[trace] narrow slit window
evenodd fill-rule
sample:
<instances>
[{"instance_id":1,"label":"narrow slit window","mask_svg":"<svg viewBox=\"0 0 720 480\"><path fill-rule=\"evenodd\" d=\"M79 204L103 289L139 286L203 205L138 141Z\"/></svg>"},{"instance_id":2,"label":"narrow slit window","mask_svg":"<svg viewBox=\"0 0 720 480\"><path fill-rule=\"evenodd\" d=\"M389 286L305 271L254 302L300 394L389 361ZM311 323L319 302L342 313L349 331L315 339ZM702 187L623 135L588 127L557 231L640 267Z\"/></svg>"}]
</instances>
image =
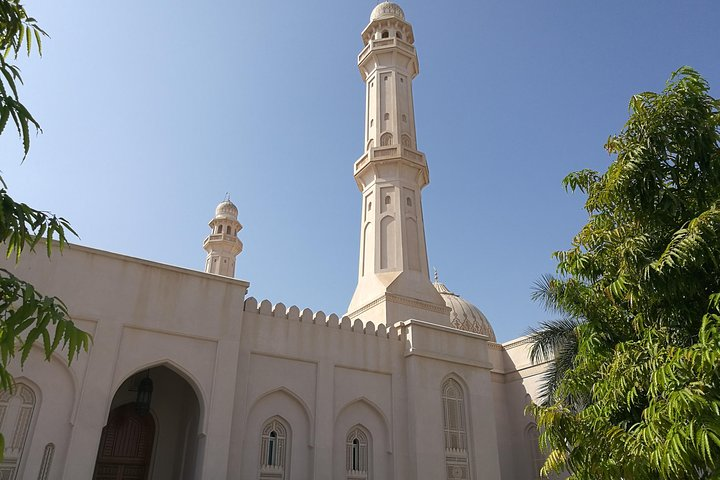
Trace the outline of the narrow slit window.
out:
<instances>
[{"instance_id":1,"label":"narrow slit window","mask_svg":"<svg viewBox=\"0 0 720 480\"><path fill-rule=\"evenodd\" d=\"M273 431L269 433L268 446L268 455L266 461L267 465L275 466L276 462L275 453L276 453L277 433Z\"/></svg>"},{"instance_id":2,"label":"narrow slit window","mask_svg":"<svg viewBox=\"0 0 720 480\"><path fill-rule=\"evenodd\" d=\"M359 470L359 447L360 449L359 443L359 439L355 438L352 443L352 470L356 470L355 471Z\"/></svg>"}]
</instances>

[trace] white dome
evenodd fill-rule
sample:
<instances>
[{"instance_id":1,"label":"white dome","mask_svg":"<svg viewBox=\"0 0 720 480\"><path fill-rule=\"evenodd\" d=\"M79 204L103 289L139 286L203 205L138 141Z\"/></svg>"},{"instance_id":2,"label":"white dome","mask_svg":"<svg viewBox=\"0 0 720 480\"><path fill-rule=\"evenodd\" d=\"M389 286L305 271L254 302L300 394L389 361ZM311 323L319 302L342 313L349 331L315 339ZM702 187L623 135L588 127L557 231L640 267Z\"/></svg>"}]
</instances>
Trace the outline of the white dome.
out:
<instances>
[{"instance_id":1,"label":"white dome","mask_svg":"<svg viewBox=\"0 0 720 480\"><path fill-rule=\"evenodd\" d=\"M496 336L489 322L483 313L477 307L458 295L452 292L442 283L436 280L433 285L443 298L447 306L451 309L450 316L451 326L458 329L488 336L490 341L496 342Z\"/></svg>"},{"instance_id":2,"label":"white dome","mask_svg":"<svg viewBox=\"0 0 720 480\"><path fill-rule=\"evenodd\" d=\"M370 22L377 20L394 17L404 20L405 16L403 11L400 6L396 4L391 2L386 1L377 5L372 11L370 18Z\"/></svg>"},{"instance_id":3,"label":"white dome","mask_svg":"<svg viewBox=\"0 0 720 480\"><path fill-rule=\"evenodd\" d=\"M231 218L236 220L238 216L238 210L236 206L228 199L226 199L217 206L215 213L215 218Z\"/></svg>"}]
</instances>

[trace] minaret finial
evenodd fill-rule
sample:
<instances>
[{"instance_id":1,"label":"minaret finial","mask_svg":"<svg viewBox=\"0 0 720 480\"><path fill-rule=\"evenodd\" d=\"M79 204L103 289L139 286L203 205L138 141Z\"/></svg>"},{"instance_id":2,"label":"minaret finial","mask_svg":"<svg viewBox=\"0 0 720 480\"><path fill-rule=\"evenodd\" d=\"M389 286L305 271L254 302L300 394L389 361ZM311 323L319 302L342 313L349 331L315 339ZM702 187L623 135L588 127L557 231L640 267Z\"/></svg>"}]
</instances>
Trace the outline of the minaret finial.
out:
<instances>
[{"instance_id":1,"label":"minaret finial","mask_svg":"<svg viewBox=\"0 0 720 480\"><path fill-rule=\"evenodd\" d=\"M230 196L229 192L226 192L226 194L224 200L225 201L230 201Z\"/></svg>"},{"instance_id":2,"label":"minaret finial","mask_svg":"<svg viewBox=\"0 0 720 480\"><path fill-rule=\"evenodd\" d=\"M434 273L434 279L435 283L437 283L439 282L438 271L436 267L433 267Z\"/></svg>"}]
</instances>

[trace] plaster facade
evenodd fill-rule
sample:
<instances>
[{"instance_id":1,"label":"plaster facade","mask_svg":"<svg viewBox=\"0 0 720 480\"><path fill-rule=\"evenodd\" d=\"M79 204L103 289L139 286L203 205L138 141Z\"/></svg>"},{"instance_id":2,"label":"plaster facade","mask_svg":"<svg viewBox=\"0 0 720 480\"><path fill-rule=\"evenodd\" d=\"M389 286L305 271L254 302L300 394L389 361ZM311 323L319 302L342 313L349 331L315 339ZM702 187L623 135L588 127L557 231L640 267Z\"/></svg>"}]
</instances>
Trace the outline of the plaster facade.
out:
<instances>
[{"instance_id":1,"label":"plaster facade","mask_svg":"<svg viewBox=\"0 0 720 480\"><path fill-rule=\"evenodd\" d=\"M18 266L7 267L43 292L63 299L77 324L94 336L90 350L68 366L60 354L45 363L39 347L22 368L11 365L19 388L0 397L0 428L6 438L5 461L0 467L0 479L307 480L412 480L419 479L526 480L538 478L539 454L534 444L538 430L522 410L536 394L542 367L530 364L524 339L498 345L489 322L478 309L429 277L420 191L429 181L427 162L417 147L410 81L419 73L412 28L397 5L385 2L376 7L362 36L365 45L358 60L367 87L366 150L353 169L361 194L361 239L358 284L345 317L247 297L248 282L234 279L235 258L242 250L237 208L228 199L217 206L204 247L208 254L204 273L74 245L52 259L28 254ZM152 398L147 415L137 413L138 400L145 379L152 379Z\"/></svg>"}]
</instances>

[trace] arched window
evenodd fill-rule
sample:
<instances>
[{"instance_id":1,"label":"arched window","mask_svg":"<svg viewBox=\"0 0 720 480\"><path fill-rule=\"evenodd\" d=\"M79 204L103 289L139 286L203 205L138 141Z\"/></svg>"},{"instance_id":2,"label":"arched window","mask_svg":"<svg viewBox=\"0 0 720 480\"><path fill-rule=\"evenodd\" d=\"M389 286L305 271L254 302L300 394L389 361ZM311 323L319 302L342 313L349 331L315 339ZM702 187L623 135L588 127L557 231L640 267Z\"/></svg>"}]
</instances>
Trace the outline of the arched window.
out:
<instances>
[{"instance_id":1,"label":"arched window","mask_svg":"<svg viewBox=\"0 0 720 480\"><path fill-rule=\"evenodd\" d=\"M8 476L3 478L15 478L22 456L32 421L36 399L34 391L25 384L20 383L15 385L12 393L4 390L0 395L0 428L5 440L4 456L0 471Z\"/></svg>"},{"instance_id":2,"label":"arched window","mask_svg":"<svg viewBox=\"0 0 720 480\"><path fill-rule=\"evenodd\" d=\"M400 39L402 39L402 33L399 31L396 32L396 37Z\"/></svg>"},{"instance_id":3,"label":"arched window","mask_svg":"<svg viewBox=\"0 0 720 480\"><path fill-rule=\"evenodd\" d=\"M392 144L393 138L392 134L390 133L384 133L381 137L381 146L388 146Z\"/></svg>"},{"instance_id":4,"label":"arched window","mask_svg":"<svg viewBox=\"0 0 720 480\"><path fill-rule=\"evenodd\" d=\"M226 226L226 234L229 235L231 234L231 228L228 224L228 226Z\"/></svg>"},{"instance_id":5,"label":"arched window","mask_svg":"<svg viewBox=\"0 0 720 480\"><path fill-rule=\"evenodd\" d=\"M49 476L50 468L51 467L54 454L55 446L53 443L48 443L45 447L38 476L38 480L47 480Z\"/></svg>"},{"instance_id":6,"label":"arched window","mask_svg":"<svg viewBox=\"0 0 720 480\"><path fill-rule=\"evenodd\" d=\"M288 430L283 421L277 417L273 417L265 423L262 430L261 443L260 474L260 480L285 480L287 471L287 459L289 448Z\"/></svg>"},{"instance_id":7,"label":"arched window","mask_svg":"<svg viewBox=\"0 0 720 480\"><path fill-rule=\"evenodd\" d=\"M216 231L217 234L221 234L222 232L222 225L218 225Z\"/></svg>"},{"instance_id":8,"label":"arched window","mask_svg":"<svg viewBox=\"0 0 720 480\"><path fill-rule=\"evenodd\" d=\"M386 31L383 31L381 35L381 38L389 38L389 33L386 29Z\"/></svg>"},{"instance_id":9,"label":"arched window","mask_svg":"<svg viewBox=\"0 0 720 480\"><path fill-rule=\"evenodd\" d=\"M359 425L351 429L346 438L346 468L348 480L369 479L370 475L369 448L369 436L365 429Z\"/></svg>"},{"instance_id":10,"label":"arched window","mask_svg":"<svg viewBox=\"0 0 720 480\"><path fill-rule=\"evenodd\" d=\"M466 480L470 479L469 468L468 443L463 389L457 381L451 378L445 381L442 386L442 397L444 438L446 457L446 465L449 479Z\"/></svg>"}]
</instances>

